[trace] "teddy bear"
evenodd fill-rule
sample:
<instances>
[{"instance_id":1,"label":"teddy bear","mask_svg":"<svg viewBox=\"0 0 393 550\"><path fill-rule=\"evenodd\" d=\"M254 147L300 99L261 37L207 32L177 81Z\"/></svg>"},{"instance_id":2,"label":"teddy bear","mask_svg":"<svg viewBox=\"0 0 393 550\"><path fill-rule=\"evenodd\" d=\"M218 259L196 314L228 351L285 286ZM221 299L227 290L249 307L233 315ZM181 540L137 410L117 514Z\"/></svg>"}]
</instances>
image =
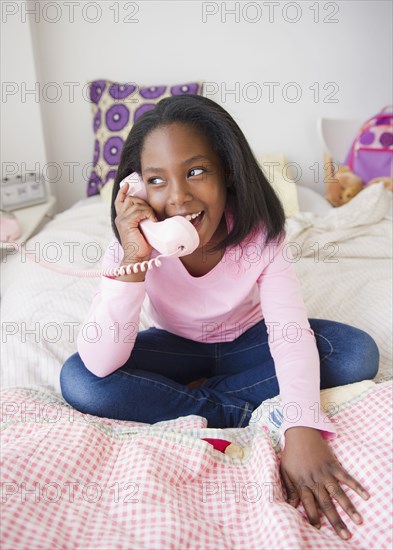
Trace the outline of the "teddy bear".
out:
<instances>
[{"instance_id":1,"label":"teddy bear","mask_svg":"<svg viewBox=\"0 0 393 550\"><path fill-rule=\"evenodd\" d=\"M336 172L327 181L327 191L325 198L329 203L336 207L340 206L348 202L363 189L363 183L362 179L352 172L348 166L340 166Z\"/></svg>"},{"instance_id":2,"label":"teddy bear","mask_svg":"<svg viewBox=\"0 0 393 550\"><path fill-rule=\"evenodd\" d=\"M336 172L327 181L327 192L325 196L326 200L335 207L338 207L347 203L360 192L367 187L373 184L383 182L386 189L393 191L393 178L383 177L374 178L365 184L361 178L351 171L348 166L340 166Z\"/></svg>"}]
</instances>

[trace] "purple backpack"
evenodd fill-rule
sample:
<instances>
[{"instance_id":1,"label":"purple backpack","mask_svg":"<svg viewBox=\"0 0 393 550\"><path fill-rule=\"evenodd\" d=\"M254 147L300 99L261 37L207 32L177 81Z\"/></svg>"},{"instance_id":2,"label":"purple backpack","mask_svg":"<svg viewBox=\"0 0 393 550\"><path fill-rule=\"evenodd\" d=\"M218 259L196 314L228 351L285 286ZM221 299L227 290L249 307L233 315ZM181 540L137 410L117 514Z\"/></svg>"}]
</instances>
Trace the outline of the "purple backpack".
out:
<instances>
[{"instance_id":1,"label":"purple backpack","mask_svg":"<svg viewBox=\"0 0 393 550\"><path fill-rule=\"evenodd\" d=\"M393 108L388 106L364 123L353 142L344 162L354 173L362 179L365 184L371 180L378 177L393 177Z\"/></svg>"}]
</instances>

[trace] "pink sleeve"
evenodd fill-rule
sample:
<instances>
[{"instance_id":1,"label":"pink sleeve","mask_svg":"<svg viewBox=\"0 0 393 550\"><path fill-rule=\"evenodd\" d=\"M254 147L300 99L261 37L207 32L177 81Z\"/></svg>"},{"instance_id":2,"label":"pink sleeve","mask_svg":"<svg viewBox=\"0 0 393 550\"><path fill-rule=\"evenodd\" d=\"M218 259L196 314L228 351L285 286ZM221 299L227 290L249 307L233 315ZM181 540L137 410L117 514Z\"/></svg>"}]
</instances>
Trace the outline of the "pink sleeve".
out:
<instances>
[{"instance_id":1,"label":"pink sleeve","mask_svg":"<svg viewBox=\"0 0 393 550\"><path fill-rule=\"evenodd\" d=\"M279 243L271 243L266 247L267 265L258 280L262 310L269 336L269 346L274 362L279 386L284 418L282 426L283 434L289 428L299 426L321 429L324 439L333 439L337 435L335 426L321 409L320 398L320 360L314 334L310 326L301 291L301 287L294 270L292 248L285 238Z\"/></svg>"},{"instance_id":2,"label":"pink sleeve","mask_svg":"<svg viewBox=\"0 0 393 550\"><path fill-rule=\"evenodd\" d=\"M99 288L94 296L88 315L79 332L77 342L77 349L87 369L99 377L105 377L121 367L130 357L138 330L140 313L145 294L145 282L132 283L109 278L102 276ZM119 266L124 253L117 240L113 238L106 252L102 264L102 269Z\"/></svg>"}]
</instances>

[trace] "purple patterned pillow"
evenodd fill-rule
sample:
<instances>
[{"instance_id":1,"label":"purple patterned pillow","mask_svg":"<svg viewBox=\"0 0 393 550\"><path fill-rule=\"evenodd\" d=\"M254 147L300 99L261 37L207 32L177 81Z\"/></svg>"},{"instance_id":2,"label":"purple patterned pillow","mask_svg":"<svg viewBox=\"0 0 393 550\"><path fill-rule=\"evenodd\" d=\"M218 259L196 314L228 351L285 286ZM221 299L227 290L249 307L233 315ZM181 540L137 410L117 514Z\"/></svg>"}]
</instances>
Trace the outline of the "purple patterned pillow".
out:
<instances>
[{"instance_id":1,"label":"purple patterned pillow","mask_svg":"<svg viewBox=\"0 0 393 550\"><path fill-rule=\"evenodd\" d=\"M133 83L126 83L122 84L104 80L88 81L88 88L93 116L93 128L95 135L93 166L87 186L87 196L92 196L98 194L104 185L114 180L120 160L121 152L125 141L134 122L145 112L154 108L157 102L166 97L184 94L201 95L203 82L196 82L172 86L157 86L141 87Z\"/></svg>"}]
</instances>

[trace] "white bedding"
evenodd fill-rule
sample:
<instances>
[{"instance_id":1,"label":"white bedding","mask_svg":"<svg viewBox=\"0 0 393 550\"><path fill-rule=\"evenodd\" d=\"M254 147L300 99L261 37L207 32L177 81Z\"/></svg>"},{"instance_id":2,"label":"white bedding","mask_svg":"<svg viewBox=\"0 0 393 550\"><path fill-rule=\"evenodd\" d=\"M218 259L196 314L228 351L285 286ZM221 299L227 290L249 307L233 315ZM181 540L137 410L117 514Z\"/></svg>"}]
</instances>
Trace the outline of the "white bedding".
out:
<instances>
[{"instance_id":1,"label":"white bedding","mask_svg":"<svg viewBox=\"0 0 393 550\"><path fill-rule=\"evenodd\" d=\"M346 205L319 215L311 212L301 212L287 220L288 238L301 253L295 267L300 280L309 317L325 318L347 323L367 331L377 342L380 352L380 369L375 381L380 382L392 378L392 194L378 184L364 190ZM72 277L48 270L19 255L9 255L2 258L2 339L1 388L12 387L46 388L60 394L59 375L62 364L76 349L76 337L80 326L87 314L98 280ZM56 216L39 234L29 241L28 250L37 250L47 262L58 256L58 265L80 268L99 269L102 255L111 237L109 205L90 198L80 202L74 207ZM148 327L148 320L142 312L141 328ZM69 250L74 250L74 257L70 256Z\"/></svg>"},{"instance_id":2,"label":"white bedding","mask_svg":"<svg viewBox=\"0 0 393 550\"><path fill-rule=\"evenodd\" d=\"M322 217L308 212L295 215L287 221L288 236L301 251L300 258L295 267L301 286L309 317L331 319L355 326L367 332L376 340L380 353L380 367L375 382L382 382L392 378L392 202L393 194L380 184L367 188L344 206L332 209Z\"/></svg>"}]
</instances>

